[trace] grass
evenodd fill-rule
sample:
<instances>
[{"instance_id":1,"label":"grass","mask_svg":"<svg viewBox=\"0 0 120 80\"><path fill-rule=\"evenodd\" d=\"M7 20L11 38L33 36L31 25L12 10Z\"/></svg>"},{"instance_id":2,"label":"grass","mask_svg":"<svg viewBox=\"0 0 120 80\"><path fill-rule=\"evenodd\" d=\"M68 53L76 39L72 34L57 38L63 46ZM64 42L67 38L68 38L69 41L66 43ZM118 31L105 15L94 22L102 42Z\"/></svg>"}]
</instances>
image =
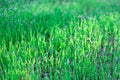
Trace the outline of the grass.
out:
<instances>
[{"instance_id":1,"label":"grass","mask_svg":"<svg viewBox=\"0 0 120 80\"><path fill-rule=\"evenodd\" d=\"M74 0L54 1L56 0L50 1L49 0L43 1L28 1L16 0L10 1L4 0L0 2L0 80L106 80L120 80L120 53L120 8L119 10L120 5L120 1L116 0L112 1L112 0L106 1L108 0L78 0L72 1Z\"/></svg>"}]
</instances>

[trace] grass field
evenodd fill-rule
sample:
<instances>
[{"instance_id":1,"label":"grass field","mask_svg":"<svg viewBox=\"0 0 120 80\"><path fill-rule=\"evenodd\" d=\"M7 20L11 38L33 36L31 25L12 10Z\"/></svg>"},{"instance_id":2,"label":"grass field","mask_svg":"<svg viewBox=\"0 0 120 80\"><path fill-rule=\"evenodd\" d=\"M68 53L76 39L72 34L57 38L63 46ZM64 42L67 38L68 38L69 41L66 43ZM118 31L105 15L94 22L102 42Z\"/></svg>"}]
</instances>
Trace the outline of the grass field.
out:
<instances>
[{"instance_id":1,"label":"grass field","mask_svg":"<svg viewBox=\"0 0 120 80\"><path fill-rule=\"evenodd\" d=\"M64 1L58 0L33 0L35 1L29 0L1 0L0 3L0 80L120 80L120 22L120 0L62 0Z\"/></svg>"}]
</instances>

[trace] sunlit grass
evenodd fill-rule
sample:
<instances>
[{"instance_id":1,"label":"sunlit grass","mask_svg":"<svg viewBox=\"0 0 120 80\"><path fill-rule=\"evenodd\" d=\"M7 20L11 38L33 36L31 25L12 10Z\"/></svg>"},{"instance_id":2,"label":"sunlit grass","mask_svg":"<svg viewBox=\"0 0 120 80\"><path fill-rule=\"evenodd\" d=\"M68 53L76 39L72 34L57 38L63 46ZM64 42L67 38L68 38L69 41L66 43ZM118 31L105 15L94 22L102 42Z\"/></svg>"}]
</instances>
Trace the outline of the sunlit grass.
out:
<instances>
[{"instance_id":1,"label":"sunlit grass","mask_svg":"<svg viewBox=\"0 0 120 80\"><path fill-rule=\"evenodd\" d=\"M120 80L120 61L119 63L120 55L120 9L119 0L115 0L114 2L110 0L109 3L105 0L100 1L94 0L88 0L81 1L83 0L69 1L70 2L65 1L61 2L57 1L45 1L41 2L33 1L18 1L13 0L13 2L8 2L6 1L1 3L0 14L0 80L22 80L20 79L27 80L106 80Z\"/></svg>"}]
</instances>

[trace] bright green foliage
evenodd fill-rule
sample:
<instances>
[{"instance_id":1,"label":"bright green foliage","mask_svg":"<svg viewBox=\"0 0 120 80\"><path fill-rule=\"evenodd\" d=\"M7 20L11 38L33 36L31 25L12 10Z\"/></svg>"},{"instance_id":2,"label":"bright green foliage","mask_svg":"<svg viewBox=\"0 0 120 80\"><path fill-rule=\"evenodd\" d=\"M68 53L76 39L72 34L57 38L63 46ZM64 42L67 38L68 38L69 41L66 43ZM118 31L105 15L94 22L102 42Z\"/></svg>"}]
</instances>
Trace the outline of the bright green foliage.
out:
<instances>
[{"instance_id":1,"label":"bright green foliage","mask_svg":"<svg viewBox=\"0 0 120 80\"><path fill-rule=\"evenodd\" d=\"M120 1L118 0L62 0L64 1L58 0L39 0L41 1L33 0L2 0L0 3L0 80L119 80L120 78L120 20Z\"/></svg>"}]
</instances>

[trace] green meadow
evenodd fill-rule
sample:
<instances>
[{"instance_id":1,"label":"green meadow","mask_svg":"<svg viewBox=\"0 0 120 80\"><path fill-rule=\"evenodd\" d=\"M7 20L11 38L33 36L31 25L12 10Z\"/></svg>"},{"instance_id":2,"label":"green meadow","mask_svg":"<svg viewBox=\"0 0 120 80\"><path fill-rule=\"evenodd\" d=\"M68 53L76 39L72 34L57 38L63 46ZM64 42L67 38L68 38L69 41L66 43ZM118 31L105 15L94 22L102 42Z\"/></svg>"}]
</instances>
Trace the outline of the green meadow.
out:
<instances>
[{"instance_id":1,"label":"green meadow","mask_svg":"<svg viewBox=\"0 0 120 80\"><path fill-rule=\"evenodd\" d=\"M0 0L0 80L120 80L120 22L120 0Z\"/></svg>"}]
</instances>

